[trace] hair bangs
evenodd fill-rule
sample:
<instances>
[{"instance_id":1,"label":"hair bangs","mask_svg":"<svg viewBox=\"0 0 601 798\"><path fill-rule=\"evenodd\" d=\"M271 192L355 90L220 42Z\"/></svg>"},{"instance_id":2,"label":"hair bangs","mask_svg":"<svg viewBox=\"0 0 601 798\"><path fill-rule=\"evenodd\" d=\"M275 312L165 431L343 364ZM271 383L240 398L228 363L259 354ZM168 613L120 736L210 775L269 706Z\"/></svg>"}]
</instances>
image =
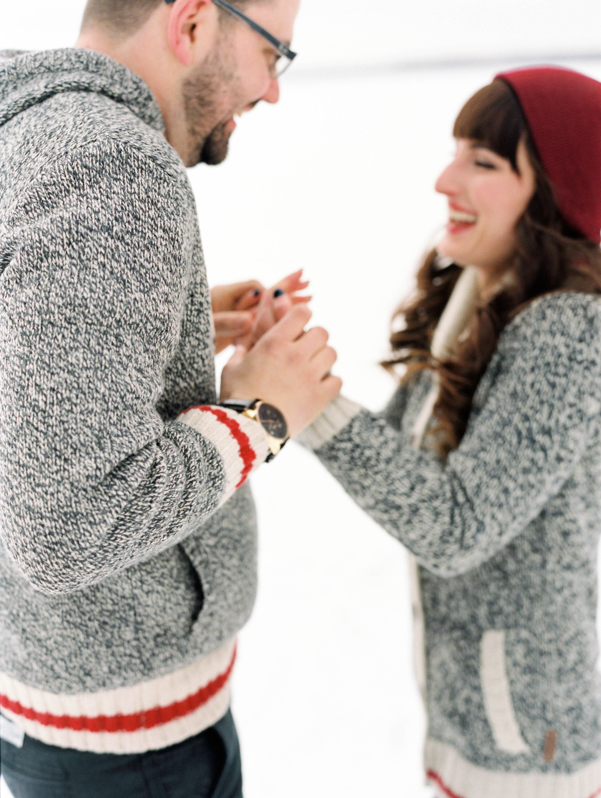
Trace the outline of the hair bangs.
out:
<instances>
[{"instance_id":1,"label":"hair bangs","mask_svg":"<svg viewBox=\"0 0 601 798\"><path fill-rule=\"evenodd\" d=\"M513 170L517 172L517 148L521 139L528 130L527 124L521 108L510 87L503 80L496 80L475 93L462 108L454 124L453 137L473 140L511 162Z\"/></svg>"}]
</instances>

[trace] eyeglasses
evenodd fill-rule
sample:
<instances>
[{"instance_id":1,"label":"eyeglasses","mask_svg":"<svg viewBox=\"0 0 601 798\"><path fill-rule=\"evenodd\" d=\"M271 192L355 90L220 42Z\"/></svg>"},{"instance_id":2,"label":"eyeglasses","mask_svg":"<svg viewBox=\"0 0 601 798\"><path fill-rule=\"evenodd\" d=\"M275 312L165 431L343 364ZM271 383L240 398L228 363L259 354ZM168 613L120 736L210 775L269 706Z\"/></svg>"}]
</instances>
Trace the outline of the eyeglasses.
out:
<instances>
[{"instance_id":1,"label":"eyeglasses","mask_svg":"<svg viewBox=\"0 0 601 798\"><path fill-rule=\"evenodd\" d=\"M274 61L270 66L270 74L273 79L279 78L291 64L297 54L291 50L282 42L225 0L213 0L214 4L244 23L266 40L273 48L276 52L276 57ZM176 1L174 0L164 0L168 5Z\"/></svg>"}]
</instances>

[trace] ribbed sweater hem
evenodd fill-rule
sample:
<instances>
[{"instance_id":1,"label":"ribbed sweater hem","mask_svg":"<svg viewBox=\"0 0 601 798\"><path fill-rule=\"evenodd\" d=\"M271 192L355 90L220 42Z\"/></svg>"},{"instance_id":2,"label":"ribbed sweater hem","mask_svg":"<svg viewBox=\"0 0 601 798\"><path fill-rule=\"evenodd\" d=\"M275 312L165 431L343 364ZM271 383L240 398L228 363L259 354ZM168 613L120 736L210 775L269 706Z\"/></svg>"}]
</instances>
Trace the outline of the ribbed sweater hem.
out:
<instances>
[{"instance_id":1,"label":"ribbed sweater hem","mask_svg":"<svg viewBox=\"0 0 601 798\"><path fill-rule=\"evenodd\" d=\"M186 667L169 674L133 685L105 691L67 695L50 693L25 684L0 672L0 708L3 714L20 727L28 735L49 745L99 753L129 754L167 747L193 736L216 723L227 711L230 701L230 679L236 656L236 643L233 639L217 650Z\"/></svg>"},{"instance_id":2,"label":"ribbed sweater hem","mask_svg":"<svg viewBox=\"0 0 601 798\"><path fill-rule=\"evenodd\" d=\"M427 739L425 749L425 765L427 778L440 798L601 798L601 759L592 762L580 770L569 773L544 773L536 772L524 773L491 771L471 763L462 757L453 747L435 740Z\"/></svg>"}]
</instances>

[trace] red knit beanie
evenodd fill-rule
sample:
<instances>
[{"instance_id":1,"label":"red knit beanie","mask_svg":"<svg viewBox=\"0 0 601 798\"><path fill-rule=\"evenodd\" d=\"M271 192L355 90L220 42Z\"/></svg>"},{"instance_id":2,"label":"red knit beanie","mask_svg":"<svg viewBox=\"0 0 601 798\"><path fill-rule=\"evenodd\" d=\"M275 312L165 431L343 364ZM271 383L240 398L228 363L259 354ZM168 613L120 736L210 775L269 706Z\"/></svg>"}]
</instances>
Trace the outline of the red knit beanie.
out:
<instances>
[{"instance_id":1,"label":"red knit beanie","mask_svg":"<svg viewBox=\"0 0 601 798\"><path fill-rule=\"evenodd\" d=\"M558 207L567 222L586 237L599 244L601 239L601 83L573 70L556 67L531 67L500 73L494 77L508 83L519 100L543 166L553 186Z\"/></svg>"}]
</instances>

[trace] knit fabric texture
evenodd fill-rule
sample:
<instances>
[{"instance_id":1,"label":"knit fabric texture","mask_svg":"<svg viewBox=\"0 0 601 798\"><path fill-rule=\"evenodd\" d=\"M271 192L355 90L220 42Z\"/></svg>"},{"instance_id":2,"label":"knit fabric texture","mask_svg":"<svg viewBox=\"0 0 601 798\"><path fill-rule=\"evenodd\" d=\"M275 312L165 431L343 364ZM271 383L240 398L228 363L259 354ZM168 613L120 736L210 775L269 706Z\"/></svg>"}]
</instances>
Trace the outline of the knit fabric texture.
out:
<instances>
[{"instance_id":1,"label":"knit fabric texture","mask_svg":"<svg viewBox=\"0 0 601 798\"><path fill-rule=\"evenodd\" d=\"M419 563L418 584L425 629L425 695L428 723L425 771L440 795L480 798L506 794L516 798L594 798L601 789L601 693L596 626L597 588L597 551L601 521L601 300L589 294L562 293L539 298L522 311L503 331L496 351L478 386L464 439L444 463L425 446L413 447L413 428L431 388L426 372L398 389L384 413L373 414L343 399L333 403L302 438L360 506L413 553Z\"/></svg>"},{"instance_id":2,"label":"knit fabric texture","mask_svg":"<svg viewBox=\"0 0 601 798\"><path fill-rule=\"evenodd\" d=\"M256 591L255 507L244 479L267 455L266 437L257 423L216 406L211 310L193 195L183 163L165 139L160 108L143 80L102 54L72 49L39 53L9 53L0 58L0 478L0 671L17 693L26 687L54 695L84 696L133 686L185 671L212 652L223 650L213 669L199 668L208 680L230 670L233 637L250 615ZM21 707L23 717L44 714L17 696L0 695L0 708Z\"/></svg>"}]
</instances>

